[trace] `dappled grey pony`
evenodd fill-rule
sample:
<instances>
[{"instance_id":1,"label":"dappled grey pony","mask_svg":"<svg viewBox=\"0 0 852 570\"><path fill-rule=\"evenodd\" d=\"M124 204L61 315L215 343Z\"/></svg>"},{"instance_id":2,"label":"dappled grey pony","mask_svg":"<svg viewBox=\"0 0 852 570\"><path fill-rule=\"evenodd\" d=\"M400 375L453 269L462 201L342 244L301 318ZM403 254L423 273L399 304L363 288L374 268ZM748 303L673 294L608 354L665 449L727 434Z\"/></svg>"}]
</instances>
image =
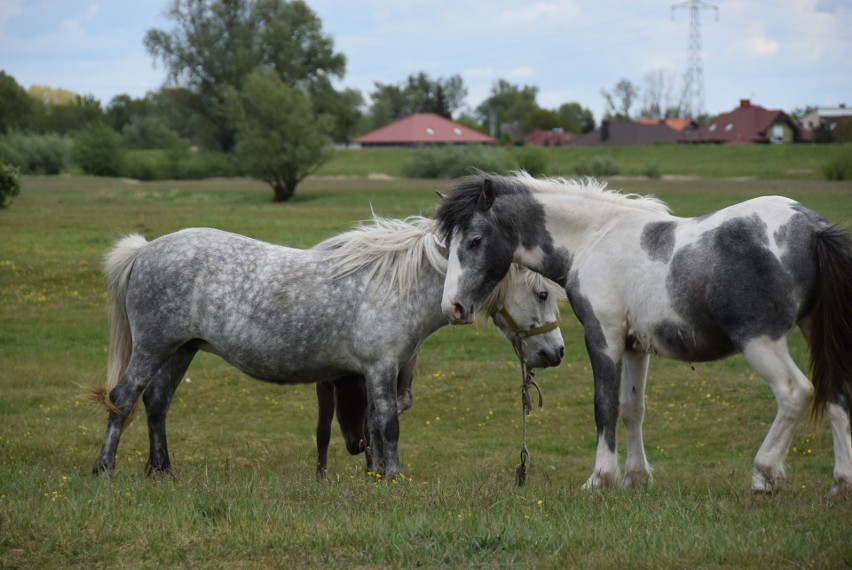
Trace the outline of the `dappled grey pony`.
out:
<instances>
[{"instance_id":1,"label":"dappled grey pony","mask_svg":"<svg viewBox=\"0 0 852 570\"><path fill-rule=\"evenodd\" d=\"M170 471L164 424L173 394L195 354L202 349L219 355L232 365L255 378L283 384L331 381L356 373L366 378L373 470L392 478L401 471L398 454L397 377L399 368L409 362L432 332L448 323L439 306L446 265L446 251L438 241L432 220L417 217L402 221L376 219L375 223L332 238L308 250L287 248L212 229L186 229L149 242L137 234L122 238L104 260L110 296L110 345L107 383L94 394L110 410L103 447L92 469L96 473L113 473L120 436L141 395L147 414L150 444L149 466L153 471ZM483 305L487 315L504 304L516 321L538 326L557 317L556 287L532 272L515 268ZM558 326L543 334L526 340L520 347L522 356L532 368L559 364L564 349ZM493 320L502 330L511 332L499 312Z\"/></svg>"},{"instance_id":2,"label":"dappled grey pony","mask_svg":"<svg viewBox=\"0 0 852 570\"><path fill-rule=\"evenodd\" d=\"M492 289L515 260L564 286L574 312L582 324L594 375L597 446L595 467L584 487L593 488L615 485L619 475L615 428L620 410L627 432L626 486L651 481L642 438L645 381L651 353L690 362L716 360L739 351L772 389L779 409L755 460L751 487L758 492L773 492L784 479L783 464L790 447L793 431L813 398L815 413L828 412L834 443L834 493L852 489L852 447L849 417L852 394L852 251L849 234L793 200L775 196L759 197L698 218L676 218L660 200L608 191L605 184L557 179L537 179L522 172L510 177L479 175L461 179L443 201L436 215L450 249L442 309L456 323L468 322L475 307ZM787 338L798 324L809 342L813 384L796 366L788 353Z\"/></svg>"}]
</instances>

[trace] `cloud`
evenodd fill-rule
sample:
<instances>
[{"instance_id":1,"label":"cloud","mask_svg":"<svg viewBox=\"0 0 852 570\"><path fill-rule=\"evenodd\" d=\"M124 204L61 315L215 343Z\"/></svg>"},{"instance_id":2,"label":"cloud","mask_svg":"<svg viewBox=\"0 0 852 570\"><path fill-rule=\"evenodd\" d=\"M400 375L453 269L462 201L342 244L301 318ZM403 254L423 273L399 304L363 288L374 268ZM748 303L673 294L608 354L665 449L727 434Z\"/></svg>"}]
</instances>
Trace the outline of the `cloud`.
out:
<instances>
[{"instance_id":1,"label":"cloud","mask_svg":"<svg viewBox=\"0 0 852 570\"><path fill-rule=\"evenodd\" d=\"M745 42L746 51L752 54L752 55L761 56L771 55L777 52L779 48L779 42L763 37L756 37Z\"/></svg>"},{"instance_id":2,"label":"cloud","mask_svg":"<svg viewBox=\"0 0 852 570\"><path fill-rule=\"evenodd\" d=\"M61 26L63 30L72 33L82 33L82 24L93 20L97 15L100 9L99 4L91 4L87 6L84 16L69 19L62 22Z\"/></svg>"},{"instance_id":3,"label":"cloud","mask_svg":"<svg viewBox=\"0 0 852 570\"><path fill-rule=\"evenodd\" d=\"M0 0L0 32L2 32L7 22L11 19L21 15L23 12L22 4L21 0Z\"/></svg>"}]
</instances>

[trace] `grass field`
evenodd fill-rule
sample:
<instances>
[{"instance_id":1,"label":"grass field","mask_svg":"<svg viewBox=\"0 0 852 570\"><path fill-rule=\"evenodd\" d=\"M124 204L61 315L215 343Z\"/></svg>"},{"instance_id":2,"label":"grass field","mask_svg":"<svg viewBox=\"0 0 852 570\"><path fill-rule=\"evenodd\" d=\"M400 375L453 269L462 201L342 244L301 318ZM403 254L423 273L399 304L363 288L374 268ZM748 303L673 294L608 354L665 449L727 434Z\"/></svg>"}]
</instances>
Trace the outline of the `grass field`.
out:
<instances>
[{"instance_id":1,"label":"grass field","mask_svg":"<svg viewBox=\"0 0 852 570\"><path fill-rule=\"evenodd\" d=\"M546 405L529 416L528 444L533 458L527 487L513 486L520 443L519 375L512 351L491 326L445 328L428 340L420 358L413 408L402 416L400 450L407 482L381 483L363 473L361 457L349 457L335 433L330 452L328 481L314 481L315 394L312 386L281 387L250 380L210 354L198 356L177 393L168 425L176 477L170 481L143 478L148 439L142 419L129 426L119 450L117 475L109 480L92 478L89 470L101 444L105 413L84 402L82 386L103 381L108 338L100 257L118 235L136 230L151 238L188 226L211 226L303 248L369 217L371 208L389 218L434 211L434 189L446 183L405 180L313 179L301 185L292 204L274 205L266 185L243 180L144 183L90 178L25 177L22 193L0 219L0 567L331 567L486 566L622 568L647 567L839 568L852 566L852 500L828 499L833 460L827 422L800 425L787 463L788 487L774 496L753 496L750 491L751 461L775 414L773 395L740 358L696 366L660 360L652 361L647 399L646 444L657 482L650 488L604 492L579 491L593 466L595 441L591 374L579 326L565 305L561 325L567 349L562 366L538 373ZM785 194L852 230L852 182L702 179L613 182L627 191L657 194L681 216L701 214L759 194ZM791 351L804 369L808 358L798 335Z\"/></svg>"},{"instance_id":2,"label":"grass field","mask_svg":"<svg viewBox=\"0 0 852 570\"><path fill-rule=\"evenodd\" d=\"M685 145L665 144L659 145L613 147L554 147L543 149L548 158L547 175L574 176L576 166L592 157L600 155L609 156L618 166L622 176L642 176L647 164L655 164L663 176L691 176L705 178L746 177L764 179L822 179L822 164L840 154L852 162L852 144L838 145ZM321 175L350 176L367 176L371 174L383 174L401 177L412 150L404 148L364 149L354 151L338 151L317 173Z\"/></svg>"}]
</instances>

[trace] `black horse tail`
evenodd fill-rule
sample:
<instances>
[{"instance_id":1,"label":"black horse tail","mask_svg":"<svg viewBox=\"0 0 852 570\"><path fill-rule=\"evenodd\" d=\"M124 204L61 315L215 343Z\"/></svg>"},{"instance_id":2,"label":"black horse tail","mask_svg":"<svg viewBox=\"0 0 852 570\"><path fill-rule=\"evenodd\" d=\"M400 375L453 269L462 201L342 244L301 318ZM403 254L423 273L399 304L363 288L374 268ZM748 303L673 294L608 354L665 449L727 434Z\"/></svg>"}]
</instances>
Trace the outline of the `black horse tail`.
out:
<instances>
[{"instance_id":1,"label":"black horse tail","mask_svg":"<svg viewBox=\"0 0 852 570\"><path fill-rule=\"evenodd\" d=\"M811 315L812 319L810 335L811 376L815 392L812 413L815 418L821 416L830 402L845 406L847 413L852 413L852 240L847 232L835 226L831 226L820 231L816 236L817 283L815 300Z\"/></svg>"},{"instance_id":2,"label":"black horse tail","mask_svg":"<svg viewBox=\"0 0 852 570\"><path fill-rule=\"evenodd\" d=\"M103 404L111 411L124 415L112 404L109 395L118 383L129 363L132 349L132 337L126 310L126 295L132 267L141 248L147 244L145 238L137 234L130 234L120 239L104 258L103 269L107 282L107 288L109 296L108 307L110 327L110 337L108 353L107 379L104 386L89 388L90 398L97 403Z\"/></svg>"}]
</instances>

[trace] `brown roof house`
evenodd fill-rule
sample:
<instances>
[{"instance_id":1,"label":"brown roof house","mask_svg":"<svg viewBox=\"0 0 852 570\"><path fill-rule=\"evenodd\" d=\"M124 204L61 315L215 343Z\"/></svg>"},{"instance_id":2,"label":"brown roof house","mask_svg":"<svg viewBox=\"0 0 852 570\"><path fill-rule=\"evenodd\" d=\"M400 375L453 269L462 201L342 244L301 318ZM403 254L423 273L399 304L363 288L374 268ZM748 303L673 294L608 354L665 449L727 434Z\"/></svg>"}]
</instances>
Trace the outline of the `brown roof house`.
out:
<instances>
[{"instance_id":1,"label":"brown roof house","mask_svg":"<svg viewBox=\"0 0 852 570\"><path fill-rule=\"evenodd\" d=\"M392 123L353 140L365 147L394 146L432 145L463 144L494 144L496 140L475 130L435 114L429 113L418 113L399 119Z\"/></svg>"},{"instance_id":2,"label":"brown roof house","mask_svg":"<svg viewBox=\"0 0 852 570\"><path fill-rule=\"evenodd\" d=\"M696 129L678 141L682 143L743 144L771 143L811 142L810 133L784 112L779 110L769 110L753 104L747 99L742 99L738 108L730 112L719 115L700 128Z\"/></svg>"},{"instance_id":3,"label":"brown roof house","mask_svg":"<svg viewBox=\"0 0 852 570\"><path fill-rule=\"evenodd\" d=\"M664 124L657 122L653 124L646 124L616 120L604 120L600 128L574 139L573 145L588 146L612 146L635 145L646 145L662 143L672 143L682 136L681 133Z\"/></svg>"},{"instance_id":4,"label":"brown roof house","mask_svg":"<svg viewBox=\"0 0 852 570\"><path fill-rule=\"evenodd\" d=\"M645 118L637 119L637 123L646 125L663 124L672 129L680 133L685 134L689 132L698 126L696 122L692 119L686 118L667 118L663 119Z\"/></svg>"},{"instance_id":5,"label":"brown roof house","mask_svg":"<svg viewBox=\"0 0 852 570\"><path fill-rule=\"evenodd\" d=\"M567 132L560 128L548 130L535 129L530 133L523 137L523 144L535 146L561 146L569 144L578 137L575 133Z\"/></svg>"}]
</instances>

